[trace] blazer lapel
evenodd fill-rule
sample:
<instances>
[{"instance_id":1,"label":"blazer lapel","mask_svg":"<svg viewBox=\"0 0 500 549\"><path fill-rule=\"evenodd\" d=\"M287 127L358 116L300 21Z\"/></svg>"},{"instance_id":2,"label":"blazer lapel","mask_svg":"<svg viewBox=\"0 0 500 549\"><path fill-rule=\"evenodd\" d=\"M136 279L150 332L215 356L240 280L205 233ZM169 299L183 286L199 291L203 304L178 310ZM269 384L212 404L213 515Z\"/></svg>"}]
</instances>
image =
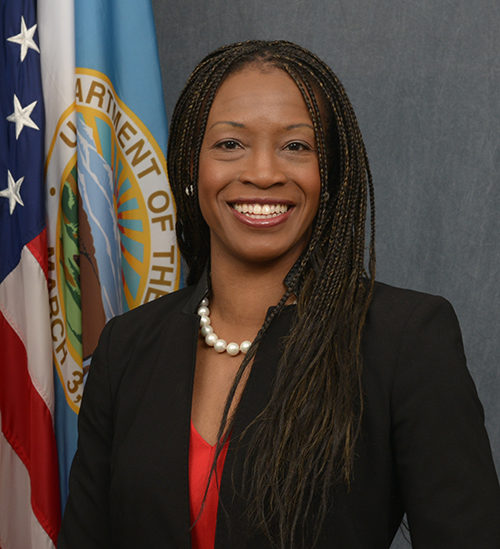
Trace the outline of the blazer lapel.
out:
<instances>
[{"instance_id":1,"label":"blazer lapel","mask_svg":"<svg viewBox=\"0 0 500 549\"><path fill-rule=\"evenodd\" d=\"M177 310L173 312L162 310L155 320L158 324L154 338L162 343L146 343L142 348L141 365L123 379L122 384L127 386L123 404L118 408L124 412L116 420L122 431L120 443L116 453L115 468L117 486L124 482L131 487L128 494L117 494L118 499L130 499L135 515L127 520L140 521L145 525L149 524L152 543L159 547L190 548L190 523L188 466L189 450L189 426L199 321L196 314L186 314ZM137 477L130 480L131 475Z\"/></svg>"},{"instance_id":2,"label":"blazer lapel","mask_svg":"<svg viewBox=\"0 0 500 549\"><path fill-rule=\"evenodd\" d=\"M165 539L170 539L172 548L191 548L189 490L189 442L191 409L199 325L199 318L196 312L200 301L208 292L208 279L206 271L180 311L176 307L173 317L168 318L168 312L157 321L165 325L161 350L156 359L146 394L144 410L144 419L149 418L153 425L149 426L152 432L144 436L144 444L149 444L150 448L144 453L149 465L158 468L151 477L157 481L156 491L163 495L158 498L164 508L154 510L161 516L168 534L157 546L162 546ZM144 422L139 420L139 425L144 429Z\"/></svg>"}]
</instances>

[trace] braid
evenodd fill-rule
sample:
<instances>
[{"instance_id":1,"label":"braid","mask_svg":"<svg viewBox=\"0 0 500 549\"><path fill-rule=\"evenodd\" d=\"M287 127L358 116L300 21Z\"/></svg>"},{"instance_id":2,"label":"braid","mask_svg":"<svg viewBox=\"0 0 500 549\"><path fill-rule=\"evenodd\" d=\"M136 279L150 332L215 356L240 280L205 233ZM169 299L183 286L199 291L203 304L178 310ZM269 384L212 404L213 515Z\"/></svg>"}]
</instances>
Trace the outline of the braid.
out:
<instances>
[{"instance_id":1,"label":"braid","mask_svg":"<svg viewBox=\"0 0 500 549\"><path fill-rule=\"evenodd\" d=\"M363 141L352 106L341 83L328 66L312 53L290 42L251 41L222 47L210 54L197 66L182 92L173 114L168 145L168 167L170 182L177 206L178 220L176 228L179 247L189 267L188 283L196 283L210 257L209 229L202 217L197 197L199 156L209 112L217 90L225 78L248 65L273 66L288 73L301 92L311 117L317 145L321 184L320 203L309 244L301 257L298 269L279 303L265 321L238 371L225 406L211 475L215 474L216 462L234 422L229 410L245 371L255 355L258 345L274 318L279 315L292 293L298 294L297 313L287 336L268 402L253 424L251 436L247 428L243 436L249 436L243 476L243 491L248 500L249 519L265 532L273 545L281 549L294 546L299 534L313 533L313 545L317 540L328 508L331 485L350 481L363 408L361 381L361 333L373 289L375 265L375 220L373 182ZM365 270L365 230L368 201L370 205L370 232L368 274ZM319 494L319 507L314 501Z\"/></svg>"}]
</instances>

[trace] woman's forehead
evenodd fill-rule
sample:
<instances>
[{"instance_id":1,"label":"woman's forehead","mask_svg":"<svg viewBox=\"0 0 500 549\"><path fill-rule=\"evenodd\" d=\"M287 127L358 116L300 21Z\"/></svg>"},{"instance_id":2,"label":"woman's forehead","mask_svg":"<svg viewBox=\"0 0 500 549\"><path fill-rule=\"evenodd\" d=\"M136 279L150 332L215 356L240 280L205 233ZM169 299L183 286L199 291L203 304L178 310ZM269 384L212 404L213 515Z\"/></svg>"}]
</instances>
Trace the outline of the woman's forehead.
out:
<instances>
[{"instance_id":1,"label":"woman's forehead","mask_svg":"<svg viewBox=\"0 0 500 549\"><path fill-rule=\"evenodd\" d=\"M259 66L251 65L231 75L221 84L215 95L210 111L211 116L214 112L227 111L243 111L247 108L253 108L258 107L260 102L262 110L269 108L274 108L278 110L285 104L294 104L307 111L307 106L299 89L291 77L284 71L278 68L262 70Z\"/></svg>"}]
</instances>

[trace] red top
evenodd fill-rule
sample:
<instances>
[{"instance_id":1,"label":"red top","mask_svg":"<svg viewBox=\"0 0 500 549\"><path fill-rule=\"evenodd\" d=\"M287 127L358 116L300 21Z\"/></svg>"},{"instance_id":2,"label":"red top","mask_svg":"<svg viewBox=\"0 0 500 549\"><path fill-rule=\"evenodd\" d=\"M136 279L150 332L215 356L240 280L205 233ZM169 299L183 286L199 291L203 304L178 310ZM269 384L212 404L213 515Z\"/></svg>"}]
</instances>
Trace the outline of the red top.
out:
<instances>
[{"instance_id":1,"label":"red top","mask_svg":"<svg viewBox=\"0 0 500 549\"><path fill-rule=\"evenodd\" d=\"M191 525L198 519L191 531L192 549L214 549L220 482L228 447L229 440L224 446L219 456L217 464L217 474L212 476L203 511L198 518L204 496L211 467L214 459L216 446L211 446L199 435L191 420L189 458L189 488Z\"/></svg>"}]
</instances>

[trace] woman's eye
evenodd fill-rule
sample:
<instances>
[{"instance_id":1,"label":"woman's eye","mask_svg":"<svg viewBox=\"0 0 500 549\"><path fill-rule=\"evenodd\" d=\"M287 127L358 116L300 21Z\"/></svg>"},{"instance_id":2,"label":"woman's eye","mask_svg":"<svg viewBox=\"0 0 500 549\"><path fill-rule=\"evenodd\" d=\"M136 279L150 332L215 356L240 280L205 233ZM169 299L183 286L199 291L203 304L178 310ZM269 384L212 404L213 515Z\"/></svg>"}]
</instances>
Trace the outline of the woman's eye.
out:
<instances>
[{"instance_id":1,"label":"woman's eye","mask_svg":"<svg viewBox=\"0 0 500 549\"><path fill-rule=\"evenodd\" d=\"M225 140L216 144L216 148L225 149L229 150L236 149L240 147L240 145L237 141L233 140Z\"/></svg>"},{"instance_id":2,"label":"woman's eye","mask_svg":"<svg viewBox=\"0 0 500 549\"><path fill-rule=\"evenodd\" d=\"M300 142L294 142L287 144L285 147L286 150L293 151L311 150L311 149L307 144Z\"/></svg>"}]
</instances>

